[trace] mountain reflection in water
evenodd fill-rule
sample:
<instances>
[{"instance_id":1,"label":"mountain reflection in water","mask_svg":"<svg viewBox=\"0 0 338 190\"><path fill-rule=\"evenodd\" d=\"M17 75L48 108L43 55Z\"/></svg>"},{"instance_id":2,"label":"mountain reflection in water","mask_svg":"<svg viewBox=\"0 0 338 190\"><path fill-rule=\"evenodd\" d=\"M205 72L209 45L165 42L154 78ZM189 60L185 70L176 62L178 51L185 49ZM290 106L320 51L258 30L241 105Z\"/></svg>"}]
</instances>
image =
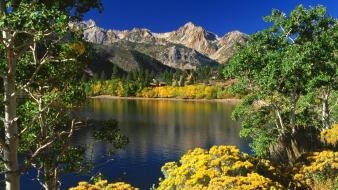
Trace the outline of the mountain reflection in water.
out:
<instances>
[{"instance_id":1,"label":"mountain reflection in water","mask_svg":"<svg viewBox=\"0 0 338 190\"><path fill-rule=\"evenodd\" d=\"M122 180L142 189L148 189L154 184L158 184L158 178L162 176L160 169L165 162L176 161L188 150L198 147L205 148L209 148L214 145L235 145L245 152L249 152L248 142L246 140L239 138L239 123L231 120L231 113L235 106L234 104L214 102L177 101L165 100L137 100L115 99L92 99L77 112L82 119L107 120L112 119L117 120L121 132L129 138L129 144L122 150L118 150L114 156L105 156L110 149L112 145L96 141L93 136L95 126L83 128L74 134L73 145L81 145L86 147L86 159L95 161L97 166L91 174L81 175L68 174L63 176L62 190L76 185L79 180L89 180L91 175L100 172L110 181L120 181Z\"/></svg>"}]
</instances>

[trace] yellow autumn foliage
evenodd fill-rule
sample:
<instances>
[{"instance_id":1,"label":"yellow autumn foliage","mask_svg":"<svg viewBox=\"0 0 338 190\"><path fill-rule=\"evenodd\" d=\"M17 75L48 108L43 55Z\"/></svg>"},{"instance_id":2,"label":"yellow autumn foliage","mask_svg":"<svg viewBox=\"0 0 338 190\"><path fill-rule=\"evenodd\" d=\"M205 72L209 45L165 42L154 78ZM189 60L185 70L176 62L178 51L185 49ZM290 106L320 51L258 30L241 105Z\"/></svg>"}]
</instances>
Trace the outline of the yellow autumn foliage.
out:
<instances>
[{"instance_id":1,"label":"yellow autumn foliage","mask_svg":"<svg viewBox=\"0 0 338 190\"><path fill-rule=\"evenodd\" d=\"M79 182L77 187L73 187L68 190L137 190L139 189L132 186L129 184L122 182L111 183L109 184L107 180L100 180L94 184L90 184L87 182L81 181L83 182Z\"/></svg>"},{"instance_id":2,"label":"yellow autumn foliage","mask_svg":"<svg viewBox=\"0 0 338 190\"><path fill-rule=\"evenodd\" d=\"M102 84L99 82L95 83L92 87L92 94L95 95L99 95L101 93L102 89Z\"/></svg>"},{"instance_id":3,"label":"yellow autumn foliage","mask_svg":"<svg viewBox=\"0 0 338 190\"><path fill-rule=\"evenodd\" d=\"M106 81L98 81L88 84L87 83L88 87L86 90L86 94L89 96L106 95L113 95L124 96L125 94L125 90L123 84L123 82L118 80L108 80Z\"/></svg>"},{"instance_id":4,"label":"yellow autumn foliage","mask_svg":"<svg viewBox=\"0 0 338 190\"><path fill-rule=\"evenodd\" d=\"M76 54L76 55L80 55L84 54L86 50L85 46L83 42L78 42L70 44L70 46L72 49Z\"/></svg>"},{"instance_id":5,"label":"yellow autumn foliage","mask_svg":"<svg viewBox=\"0 0 338 190\"><path fill-rule=\"evenodd\" d=\"M161 169L165 177L163 180L161 178L159 185L158 190L177 189L187 190L194 189L199 190L236 189L254 190L255 189L286 189L276 180L280 178L279 173L280 173L279 169L275 167L267 160L258 159L248 155L240 153L239 149L233 146L213 146L209 151L199 148L189 151L183 155L179 163L173 162L166 163Z\"/></svg>"},{"instance_id":6,"label":"yellow autumn foliage","mask_svg":"<svg viewBox=\"0 0 338 190\"><path fill-rule=\"evenodd\" d=\"M87 85L86 93L88 96L107 95L117 96L121 97L128 96L133 96L149 98L171 98L194 99L219 99L234 98L238 99L241 97L230 95L232 94L227 93L226 87L221 84L217 84L211 85L200 84L188 85L180 87L172 86L146 87L142 87L136 86L136 92L135 90L135 86L130 85L130 84L118 79L112 79L114 80L100 81L96 81Z\"/></svg>"},{"instance_id":7,"label":"yellow autumn foliage","mask_svg":"<svg viewBox=\"0 0 338 190\"><path fill-rule=\"evenodd\" d=\"M209 151L201 148L196 148L185 153L181 158L179 162L167 162L161 169L165 179L160 179L157 189L162 190L178 189L183 190L221 190L225 189L234 190L279 189L317 189L334 190L338 188L338 153L330 150L305 154L300 158L292 168L288 167L284 170L277 166L273 165L270 161L246 154L240 152L240 150L234 146L213 146ZM96 183L91 185L87 182L79 182L78 186L68 189L71 190L134 190L139 189L123 182L111 183L109 184L107 180L100 180Z\"/></svg>"},{"instance_id":8,"label":"yellow autumn foliage","mask_svg":"<svg viewBox=\"0 0 338 190\"><path fill-rule=\"evenodd\" d=\"M330 129L325 130L321 132L320 137L321 135L321 140L326 143L329 144L333 145L333 146L338 144L338 124L334 124Z\"/></svg>"},{"instance_id":9,"label":"yellow autumn foliage","mask_svg":"<svg viewBox=\"0 0 338 190\"><path fill-rule=\"evenodd\" d=\"M224 88L220 85L215 85L211 86L202 84L197 84L193 85L189 85L180 87L166 86L156 87L152 87L144 88L141 92L137 94L138 97L157 98L174 98L195 99L207 99L234 98L234 97L228 94Z\"/></svg>"},{"instance_id":10,"label":"yellow autumn foliage","mask_svg":"<svg viewBox=\"0 0 338 190\"><path fill-rule=\"evenodd\" d=\"M117 83L117 87L116 92L117 96L123 97L124 95L125 97L124 86L123 88L123 83L124 82L120 81Z\"/></svg>"},{"instance_id":11,"label":"yellow autumn foliage","mask_svg":"<svg viewBox=\"0 0 338 190\"><path fill-rule=\"evenodd\" d=\"M326 186L326 190L333 189L338 189L338 152L333 151L329 150L325 150L320 152L313 152L303 156L298 163L296 163L293 169L294 173L293 179L296 186L301 187L305 187L310 188L321 183L321 186Z\"/></svg>"}]
</instances>

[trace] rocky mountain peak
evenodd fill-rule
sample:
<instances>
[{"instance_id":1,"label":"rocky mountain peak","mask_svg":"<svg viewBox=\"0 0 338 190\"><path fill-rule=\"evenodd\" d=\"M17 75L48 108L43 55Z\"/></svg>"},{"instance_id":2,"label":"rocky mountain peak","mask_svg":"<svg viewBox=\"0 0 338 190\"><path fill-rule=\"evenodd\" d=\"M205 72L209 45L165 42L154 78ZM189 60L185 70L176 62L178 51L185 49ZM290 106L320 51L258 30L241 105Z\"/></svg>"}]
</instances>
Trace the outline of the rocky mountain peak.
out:
<instances>
[{"instance_id":1,"label":"rocky mountain peak","mask_svg":"<svg viewBox=\"0 0 338 190\"><path fill-rule=\"evenodd\" d=\"M214 34L210 32L209 32L202 27L195 24L191 22L189 22L184 25L185 26L180 27L177 31L174 31L174 33L184 35L191 35L199 37L203 37L207 40L212 41L217 40L218 36Z\"/></svg>"},{"instance_id":2,"label":"rocky mountain peak","mask_svg":"<svg viewBox=\"0 0 338 190\"><path fill-rule=\"evenodd\" d=\"M90 19L88 20L83 22L83 24L84 24L88 27L95 27L96 26L96 22L94 20Z\"/></svg>"},{"instance_id":3,"label":"rocky mountain peak","mask_svg":"<svg viewBox=\"0 0 338 190\"><path fill-rule=\"evenodd\" d=\"M227 46L232 46L236 43L242 43L247 40L248 36L245 34L237 30L235 31L229 32L224 35L219 41L218 44L222 46L229 45Z\"/></svg>"},{"instance_id":4,"label":"rocky mountain peak","mask_svg":"<svg viewBox=\"0 0 338 190\"><path fill-rule=\"evenodd\" d=\"M235 52L235 45L238 43L245 43L243 42L247 41L248 37L247 35L239 31L233 31L227 33L221 38L218 40L217 44L218 50L212 55L211 56L212 59L217 60L221 63L226 63L229 59Z\"/></svg>"},{"instance_id":5,"label":"rocky mountain peak","mask_svg":"<svg viewBox=\"0 0 338 190\"><path fill-rule=\"evenodd\" d=\"M171 32L167 40L171 42L181 44L193 49L194 49L205 55L209 55L217 51L216 47L212 45L217 41L218 37L214 34L210 32L209 32L200 26L198 26L192 23L193 22L188 22L183 26L178 29L178 30Z\"/></svg>"},{"instance_id":6,"label":"rocky mountain peak","mask_svg":"<svg viewBox=\"0 0 338 190\"><path fill-rule=\"evenodd\" d=\"M222 37L223 39L226 38L234 38L243 37L243 36L247 37L247 35L237 30L233 31L227 33Z\"/></svg>"},{"instance_id":7,"label":"rocky mountain peak","mask_svg":"<svg viewBox=\"0 0 338 190\"><path fill-rule=\"evenodd\" d=\"M154 33L148 29L144 28L134 28L131 30L106 30L97 26L94 20L88 20L79 24L80 27L84 29L84 39L90 42L97 44L107 45L117 43L123 41L127 41L137 43L145 43L149 45L174 45L180 44L216 61L220 63L224 63L234 54L234 45L238 42L242 42L246 40L248 36L238 31L233 31L226 34L220 38L215 34L206 30L206 29L191 22L188 22L176 30L171 32L161 33ZM171 52L174 57L178 54Z\"/></svg>"},{"instance_id":8,"label":"rocky mountain peak","mask_svg":"<svg viewBox=\"0 0 338 190\"><path fill-rule=\"evenodd\" d=\"M124 37L123 37L120 39L127 40L133 42L143 43L148 42L148 43L151 42L155 43L156 41L156 40L153 34L149 29L141 28L134 28L130 31L126 31Z\"/></svg>"},{"instance_id":9,"label":"rocky mountain peak","mask_svg":"<svg viewBox=\"0 0 338 190\"><path fill-rule=\"evenodd\" d=\"M187 30L200 29L203 27L198 26L191 22L187 22L186 24L181 27L182 28L186 29Z\"/></svg>"}]
</instances>

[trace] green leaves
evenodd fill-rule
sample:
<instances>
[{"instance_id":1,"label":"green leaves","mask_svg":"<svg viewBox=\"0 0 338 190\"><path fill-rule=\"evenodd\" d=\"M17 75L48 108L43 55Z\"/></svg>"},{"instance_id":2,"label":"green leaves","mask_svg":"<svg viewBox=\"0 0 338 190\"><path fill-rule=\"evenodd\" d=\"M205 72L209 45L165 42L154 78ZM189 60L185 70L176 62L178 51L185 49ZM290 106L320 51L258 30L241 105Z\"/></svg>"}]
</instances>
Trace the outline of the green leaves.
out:
<instances>
[{"instance_id":1,"label":"green leaves","mask_svg":"<svg viewBox=\"0 0 338 190\"><path fill-rule=\"evenodd\" d=\"M336 19L326 15L326 10L323 6L311 7L307 9L302 6L299 6L288 15L278 10L273 10L271 15L264 18L266 22L272 22L272 26L251 36L245 47L240 47L237 53L231 59L228 66L224 71L224 75L228 78L236 78L239 82L232 87L232 91L238 93L247 95L234 112L235 118L242 121L241 136L253 138L253 147L257 154L266 154L267 149L279 136L283 136L286 132L295 131L296 128L307 127L320 128L318 107L310 103L306 103L307 97L314 97L307 95L315 93L315 97L322 96L323 92L327 93L337 89L337 38L338 29ZM292 118L296 118L295 122Z\"/></svg>"},{"instance_id":2,"label":"green leaves","mask_svg":"<svg viewBox=\"0 0 338 190\"><path fill-rule=\"evenodd\" d=\"M69 17L62 12L56 9L50 9L43 5L39 5L27 3L21 3L16 10L5 16L1 17L0 21L8 30L17 31L21 33L27 33L31 35L36 35L36 32L43 32L48 31L59 32L64 30L62 28L66 27L69 21Z\"/></svg>"},{"instance_id":3,"label":"green leaves","mask_svg":"<svg viewBox=\"0 0 338 190\"><path fill-rule=\"evenodd\" d=\"M10 70L14 80L10 81L10 85L16 88L15 92L5 92L4 87L0 86L0 94L17 94L25 92L28 97L17 105L15 103L16 96L12 96L15 102L10 105L17 112L6 113L15 116L18 111L18 118L19 148L14 140L8 143L13 147L8 154L13 154L11 162L16 162L16 148L21 152L26 164L22 167L23 173L32 164L44 174L41 179L47 189L58 189L49 186L53 180L57 181L60 173L55 171L77 171L82 170L84 148L72 147L69 143L75 122L70 122L72 119L65 108L69 108L79 101L83 100L84 94L80 86L76 86L82 75L86 53L86 48L80 45L78 49L72 47L82 41L82 37L78 31L71 31L70 22L80 18L82 14L93 8L102 9L100 0L91 1L87 0L7 0L1 1L0 18L0 30L2 37L0 41L0 69L2 74ZM1 139L11 135L4 135L1 131ZM12 131L16 133L16 124ZM10 172L18 172L15 168ZM1 106L0 112L4 114ZM19 178L19 174L14 177Z\"/></svg>"}]
</instances>

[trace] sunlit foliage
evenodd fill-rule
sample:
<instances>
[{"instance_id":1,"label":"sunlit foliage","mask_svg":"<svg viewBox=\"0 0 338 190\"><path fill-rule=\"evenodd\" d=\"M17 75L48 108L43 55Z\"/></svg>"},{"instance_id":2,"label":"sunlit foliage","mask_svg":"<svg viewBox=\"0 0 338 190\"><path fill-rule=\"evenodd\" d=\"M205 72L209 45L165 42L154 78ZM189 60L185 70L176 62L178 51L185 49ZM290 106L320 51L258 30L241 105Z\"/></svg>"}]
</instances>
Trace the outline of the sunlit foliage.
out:
<instances>
[{"instance_id":1,"label":"sunlit foliage","mask_svg":"<svg viewBox=\"0 0 338 190\"><path fill-rule=\"evenodd\" d=\"M303 156L298 163L296 163L293 169L295 173L293 177L294 183L299 187L305 187L310 188L314 186L322 187L322 189L338 189L338 152L331 151L326 149L325 151L309 153L309 154Z\"/></svg>"},{"instance_id":2,"label":"sunlit foliage","mask_svg":"<svg viewBox=\"0 0 338 190\"><path fill-rule=\"evenodd\" d=\"M87 84L86 91L87 96L108 95L123 97L126 96L133 96L151 98L173 98L196 99L211 99L234 98L241 98L237 96L230 95L227 91L226 87L219 85L211 85L199 84L183 86L182 87L176 86L168 86L152 87L138 86L118 79L114 79L109 81L96 81L91 84Z\"/></svg>"},{"instance_id":3,"label":"sunlit foliage","mask_svg":"<svg viewBox=\"0 0 338 190\"><path fill-rule=\"evenodd\" d=\"M233 146L213 146L209 151L199 148L189 151L183 155L179 163L173 162L167 163L161 168L165 178L160 181L158 189L160 190L169 189L265 189L285 189L278 180L280 171L268 161L255 158L246 154L240 153L239 149Z\"/></svg>"},{"instance_id":4,"label":"sunlit foliage","mask_svg":"<svg viewBox=\"0 0 338 190\"><path fill-rule=\"evenodd\" d=\"M326 143L334 146L338 144L338 124L334 124L332 127L332 128L325 130L321 132L321 140Z\"/></svg>"},{"instance_id":5,"label":"sunlit foliage","mask_svg":"<svg viewBox=\"0 0 338 190\"><path fill-rule=\"evenodd\" d=\"M136 95L140 97L155 98L176 98L197 99L211 99L232 98L240 98L238 97L234 97L227 93L226 88L220 85L216 85L210 86L202 84L199 84L195 85L190 85L179 87L168 86L156 87L151 87L143 89L140 93Z\"/></svg>"},{"instance_id":6,"label":"sunlit foliage","mask_svg":"<svg viewBox=\"0 0 338 190\"><path fill-rule=\"evenodd\" d=\"M93 184L91 184L87 182L81 181L83 182L79 182L77 187L73 187L68 190L138 190L138 188L136 188L129 184L122 182L108 183L108 181L106 180L101 180Z\"/></svg>"},{"instance_id":7,"label":"sunlit foliage","mask_svg":"<svg viewBox=\"0 0 338 190\"><path fill-rule=\"evenodd\" d=\"M332 125L333 112L332 107L337 102L333 96L337 90L337 57L338 31L337 19L328 15L325 7L319 6L306 8L300 5L288 14L274 9L271 15L263 19L271 24L269 28L250 35L248 42L239 48L237 52L230 60L224 71L225 77L232 79L237 79L237 83L231 87L233 92L243 94L243 101L235 110L233 114L234 118L241 121L241 136L252 139L251 146L257 155L266 156L272 153L268 150L279 140L290 136L295 137L298 132L304 129L309 131L316 130L323 130ZM295 153L289 155L297 155L299 147L294 147ZM318 103L313 103L315 98ZM290 143L285 143L284 148ZM288 158L292 161L296 158ZM288 138L292 141L297 139Z\"/></svg>"}]
</instances>

